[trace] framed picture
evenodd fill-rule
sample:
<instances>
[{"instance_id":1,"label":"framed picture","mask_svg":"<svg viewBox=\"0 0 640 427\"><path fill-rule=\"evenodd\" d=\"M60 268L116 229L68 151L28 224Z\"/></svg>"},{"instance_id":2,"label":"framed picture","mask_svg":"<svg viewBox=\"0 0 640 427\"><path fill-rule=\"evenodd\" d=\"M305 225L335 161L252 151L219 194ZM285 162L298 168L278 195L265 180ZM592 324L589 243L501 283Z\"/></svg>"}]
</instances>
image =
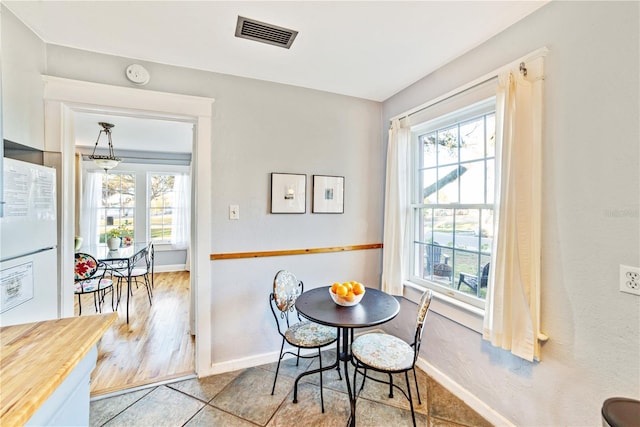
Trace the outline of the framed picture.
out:
<instances>
[{"instance_id":1,"label":"framed picture","mask_svg":"<svg viewBox=\"0 0 640 427\"><path fill-rule=\"evenodd\" d=\"M271 213L306 213L306 175L302 174L278 173L271 173Z\"/></svg>"},{"instance_id":2,"label":"framed picture","mask_svg":"<svg viewBox=\"0 0 640 427\"><path fill-rule=\"evenodd\" d=\"M338 176L313 175L313 204L312 213L344 213L344 177Z\"/></svg>"}]
</instances>

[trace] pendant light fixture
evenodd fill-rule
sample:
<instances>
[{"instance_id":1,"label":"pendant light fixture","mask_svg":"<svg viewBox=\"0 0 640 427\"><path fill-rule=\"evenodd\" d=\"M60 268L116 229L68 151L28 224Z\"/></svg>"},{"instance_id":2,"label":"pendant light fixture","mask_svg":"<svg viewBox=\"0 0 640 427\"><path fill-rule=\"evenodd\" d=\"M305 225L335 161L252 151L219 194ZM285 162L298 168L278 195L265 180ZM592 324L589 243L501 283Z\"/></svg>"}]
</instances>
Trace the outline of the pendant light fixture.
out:
<instances>
[{"instance_id":1,"label":"pendant light fixture","mask_svg":"<svg viewBox=\"0 0 640 427\"><path fill-rule=\"evenodd\" d=\"M97 123L103 128L99 132L94 148L92 155L89 156L89 159L93 160L95 164L107 171L116 167L120 163L121 159L115 156L113 149L111 135L111 130L114 126L113 124L104 122ZM96 150L102 133L106 134L108 142L108 155L100 155L96 154Z\"/></svg>"}]
</instances>

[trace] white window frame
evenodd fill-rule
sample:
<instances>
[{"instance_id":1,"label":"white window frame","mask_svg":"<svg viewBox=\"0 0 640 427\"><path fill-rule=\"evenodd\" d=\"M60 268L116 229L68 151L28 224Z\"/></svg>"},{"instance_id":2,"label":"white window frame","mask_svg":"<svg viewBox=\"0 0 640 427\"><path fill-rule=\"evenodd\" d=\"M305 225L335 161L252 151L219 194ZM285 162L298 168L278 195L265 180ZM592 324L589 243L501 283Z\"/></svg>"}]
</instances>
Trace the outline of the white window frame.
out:
<instances>
[{"instance_id":1,"label":"white window frame","mask_svg":"<svg viewBox=\"0 0 640 427\"><path fill-rule=\"evenodd\" d=\"M421 135L467 121L474 118L495 113L495 96L488 98L427 121L411 126L410 151L411 161L410 198L411 222L410 226L411 240L409 250L409 270L407 275L409 282L422 288L428 288L439 294L447 296L446 300L455 305L457 300L469 310L484 312L485 300L481 299L447 288L442 285L414 274L416 270L415 242L418 231L417 227L419 222L417 214L421 209L431 207L421 202L422 185L420 181L419 164L421 145L419 139ZM452 208L466 208L467 204L453 203L446 206ZM457 279L452 277L453 282Z\"/></svg>"},{"instance_id":2,"label":"white window frame","mask_svg":"<svg viewBox=\"0 0 640 427\"><path fill-rule=\"evenodd\" d=\"M147 219L147 241L151 241L152 238L151 235L151 176L175 176L179 174L179 172L167 172L147 171L146 174L146 179L147 183L146 187ZM171 244L171 239L163 239L154 241L154 245L167 245ZM172 210L176 210L175 206L171 206Z\"/></svg>"},{"instance_id":3,"label":"white window frame","mask_svg":"<svg viewBox=\"0 0 640 427\"><path fill-rule=\"evenodd\" d=\"M147 164L129 163L121 163L112 173L127 173L135 175L135 186L136 198L134 212L134 241L150 241L150 188L150 175L167 175L190 174L189 166L177 165ZM84 161L82 167L88 172L103 171L92 162ZM156 242L156 249L160 251L164 249L171 249L171 242L166 241Z\"/></svg>"}]
</instances>

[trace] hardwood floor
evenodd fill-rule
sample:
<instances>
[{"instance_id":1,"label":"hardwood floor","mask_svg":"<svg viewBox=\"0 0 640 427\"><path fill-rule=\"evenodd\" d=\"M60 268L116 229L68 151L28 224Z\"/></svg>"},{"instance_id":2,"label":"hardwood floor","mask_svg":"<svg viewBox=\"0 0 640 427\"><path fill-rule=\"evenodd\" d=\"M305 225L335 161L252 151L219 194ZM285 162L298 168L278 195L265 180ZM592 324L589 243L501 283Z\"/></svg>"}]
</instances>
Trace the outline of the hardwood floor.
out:
<instances>
[{"instance_id":1,"label":"hardwood floor","mask_svg":"<svg viewBox=\"0 0 640 427\"><path fill-rule=\"evenodd\" d=\"M155 273L155 286L153 290L152 306L150 306L146 291L142 284L138 289L132 284L133 292L129 305L130 323L126 324L126 285L123 289L122 299L117 311L118 319L98 344L98 361L91 378L91 393L92 397L193 374L195 372L194 357L195 341L189 330L189 272L171 272L167 273ZM82 301L83 315L94 314L93 299L92 295L85 295ZM108 293L103 308L103 312L111 312L111 297ZM76 316L78 311L76 298Z\"/></svg>"}]
</instances>

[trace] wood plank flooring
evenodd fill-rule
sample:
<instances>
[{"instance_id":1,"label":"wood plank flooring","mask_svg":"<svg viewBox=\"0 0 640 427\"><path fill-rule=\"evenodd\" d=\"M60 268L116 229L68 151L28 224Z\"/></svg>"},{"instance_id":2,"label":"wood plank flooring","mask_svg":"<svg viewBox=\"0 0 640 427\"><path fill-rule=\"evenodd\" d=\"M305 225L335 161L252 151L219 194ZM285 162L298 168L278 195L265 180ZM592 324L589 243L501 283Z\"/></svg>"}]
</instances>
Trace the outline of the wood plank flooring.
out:
<instances>
[{"instance_id":1,"label":"wood plank flooring","mask_svg":"<svg viewBox=\"0 0 640 427\"><path fill-rule=\"evenodd\" d=\"M151 307L143 284L138 289L132 284L133 292L129 305L130 323L126 324L126 284L123 288L122 299L117 311L119 317L114 324L104 335L98 345L98 361L91 378L91 397L189 375L195 372L194 358L195 340L189 329L189 272L170 272L154 274L155 282ZM85 295L82 301L83 315L94 314L93 299L92 295ZM102 313L111 312L111 296L107 294ZM76 316L78 311L76 297Z\"/></svg>"}]
</instances>

